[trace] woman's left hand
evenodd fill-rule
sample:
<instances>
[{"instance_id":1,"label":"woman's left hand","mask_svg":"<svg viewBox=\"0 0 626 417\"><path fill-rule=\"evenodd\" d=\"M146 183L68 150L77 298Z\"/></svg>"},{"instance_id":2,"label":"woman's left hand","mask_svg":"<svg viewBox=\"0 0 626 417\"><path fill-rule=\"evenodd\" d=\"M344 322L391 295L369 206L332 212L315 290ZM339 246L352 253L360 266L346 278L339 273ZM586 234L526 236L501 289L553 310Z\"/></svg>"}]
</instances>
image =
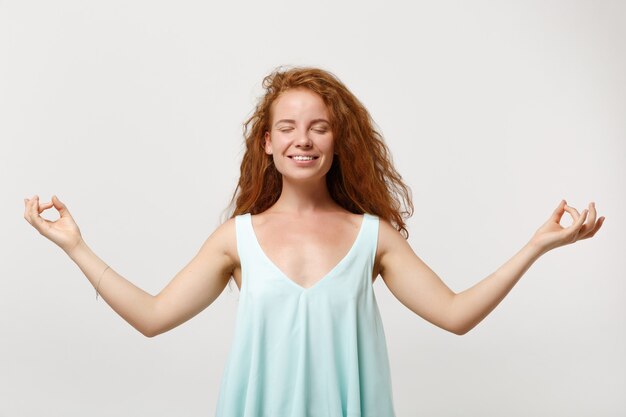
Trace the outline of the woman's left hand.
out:
<instances>
[{"instance_id":1,"label":"woman's left hand","mask_svg":"<svg viewBox=\"0 0 626 417\"><path fill-rule=\"evenodd\" d=\"M529 243L535 246L543 253L555 248L576 242L576 241L589 238L594 236L603 224L605 217L600 217L596 222L597 213L593 202L589 204L589 210L585 209L581 214L573 207L567 205L566 201L563 199L546 223L537 230ZM573 217L573 224L565 228L560 225L560 220L566 210ZM591 216L587 217L588 213Z\"/></svg>"}]
</instances>

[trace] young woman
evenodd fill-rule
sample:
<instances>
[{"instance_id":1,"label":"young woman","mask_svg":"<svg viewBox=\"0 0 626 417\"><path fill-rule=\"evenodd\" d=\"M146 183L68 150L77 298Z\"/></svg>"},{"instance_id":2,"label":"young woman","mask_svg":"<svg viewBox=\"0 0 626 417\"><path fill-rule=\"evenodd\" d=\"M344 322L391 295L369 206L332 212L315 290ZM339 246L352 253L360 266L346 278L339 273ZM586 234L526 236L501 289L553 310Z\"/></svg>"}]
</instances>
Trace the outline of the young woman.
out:
<instances>
[{"instance_id":1,"label":"young woman","mask_svg":"<svg viewBox=\"0 0 626 417\"><path fill-rule=\"evenodd\" d=\"M25 219L43 235L63 249L79 267L101 297L130 324L149 338L182 324L209 306L233 277L240 291L235 337L224 372L217 410L217 416L395 416L384 333L372 285L379 274L395 297L410 310L439 327L461 336L474 327L498 305L534 261L551 249L594 236L603 223L592 202L581 214L563 200L520 251L492 274L465 291L455 293L412 251L403 219L413 211L410 193L391 163L390 153L363 105L332 73L316 68L277 69L262 81L266 91L244 129L246 151L241 164L239 183L230 203L236 202L230 217L209 236L196 255L159 294L154 296L138 288L110 268L87 246L67 207L54 195L49 203L40 203L37 196L25 200ZM40 214L53 206L61 216L54 223L42 218ZM559 222L566 210L572 216L573 224L564 229Z\"/></svg>"}]
</instances>

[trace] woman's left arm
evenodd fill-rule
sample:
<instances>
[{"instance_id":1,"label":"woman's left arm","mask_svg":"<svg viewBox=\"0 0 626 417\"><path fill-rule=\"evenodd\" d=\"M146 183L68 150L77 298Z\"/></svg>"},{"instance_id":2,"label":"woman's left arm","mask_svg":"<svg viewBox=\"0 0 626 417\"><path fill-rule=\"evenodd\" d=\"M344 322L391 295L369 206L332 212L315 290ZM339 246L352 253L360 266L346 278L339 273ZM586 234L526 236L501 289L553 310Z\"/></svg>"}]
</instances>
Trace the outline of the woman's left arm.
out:
<instances>
[{"instance_id":1,"label":"woman's left arm","mask_svg":"<svg viewBox=\"0 0 626 417\"><path fill-rule=\"evenodd\" d=\"M402 244L397 237L387 237L386 242L395 242L384 247L381 257L381 275L392 292L402 303L417 314L440 327L459 335L465 334L479 323L497 306L534 262L542 255L552 249L594 236L604 222L605 216L596 221L597 214L593 203L580 214L563 200L555 210L546 223L539 228L528 243L508 261L494 272L472 287L457 294L451 291L427 265L422 262L409 248L408 243ZM565 229L558 223L566 210L574 219L573 224ZM587 219L588 212L592 215Z\"/></svg>"}]
</instances>

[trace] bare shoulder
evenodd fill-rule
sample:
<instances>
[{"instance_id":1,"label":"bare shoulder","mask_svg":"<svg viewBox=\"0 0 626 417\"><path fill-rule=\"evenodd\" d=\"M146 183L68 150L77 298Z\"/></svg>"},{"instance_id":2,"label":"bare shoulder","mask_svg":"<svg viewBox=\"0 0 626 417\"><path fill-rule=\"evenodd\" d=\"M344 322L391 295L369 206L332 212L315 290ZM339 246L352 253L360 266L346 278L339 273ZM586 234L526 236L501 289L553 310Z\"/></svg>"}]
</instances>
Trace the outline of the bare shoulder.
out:
<instances>
[{"instance_id":1,"label":"bare shoulder","mask_svg":"<svg viewBox=\"0 0 626 417\"><path fill-rule=\"evenodd\" d=\"M236 219L233 217L220 224L207 239L207 243L209 242L224 255L229 259L229 267L232 272L239 264L239 258L237 249L236 234Z\"/></svg>"},{"instance_id":2,"label":"bare shoulder","mask_svg":"<svg viewBox=\"0 0 626 417\"><path fill-rule=\"evenodd\" d=\"M380 275L384 274L384 267L389 256L389 254L401 247L407 246L408 243L403 235L386 219L380 218L379 220L378 243L376 256Z\"/></svg>"},{"instance_id":3,"label":"bare shoulder","mask_svg":"<svg viewBox=\"0 0 626 417\"><path fill-rule=\"evenodd\" d=\"M235 224L235 218L230 218L215 228L206 239L202 245L195 258L199 268L209 271L210 274L220 276L227 280L239 264L236 247Z\"/></svg>"}]
</instances>

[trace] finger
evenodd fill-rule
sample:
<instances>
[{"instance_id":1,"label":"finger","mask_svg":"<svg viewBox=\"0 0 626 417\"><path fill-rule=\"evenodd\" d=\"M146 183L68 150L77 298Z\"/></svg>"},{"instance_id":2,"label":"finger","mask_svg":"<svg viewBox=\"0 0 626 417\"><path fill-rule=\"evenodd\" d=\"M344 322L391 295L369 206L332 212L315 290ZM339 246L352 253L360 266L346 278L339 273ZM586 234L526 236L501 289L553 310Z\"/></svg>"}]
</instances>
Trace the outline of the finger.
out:
<instances>
[{"instance_id":1,"label":"finger","mask_svg":"<svg viewBox=\"0 0 626 417\"><path fill-rule=\"evenodd\" d=\"M67 208L64 203L60 201L56 195L53 195L51 200L54 205L54 206L59 212L61 217L67 216L71 217L71 216Z\"/></svg>"},{"instance_id":2,"label":"finger","mask_svg":"<svg viewBox=\"0 0 626 417\"><path fill-rule=\"evenodd\" d=\"M583 226L579 232L579 237L582 238L588 235L589 232L593 230L596 224L596 220L597 214L595 207L595 203L592 201L589 205L588 216Z\"/></svg>"},{"instance_id":3,"label":"finger","mask_svg":"<svg viewBox=\"0 0 626 417\"><path fill-rule=\"evenodd\" d=\"M38 212L41 213L46 210L52 207L53 206L52 202L48 202L46 203L40 204L39 207Z\"/></svg>"},{"instance_id":4,"label":"finger","mask_svg":"<svg viewBox=\"0 0 626 417\"><path fill-rule=\"evenodd\" d=\"M578 239L578 235L586 215L586 210L584 210L582 215L578 214L577 210L572 207L566 207L566 209L574 219L573 223L569 226L563 229L562 233L566 236L570 243L574 242Z\"/></svg>"},{"instance_id":5,"label":"finger","mask_svg":"<svg viewBox=\"0 0 626 417\"><path fill-rule=\"evenodd\" d=\"M550 220L556 222L554 223L559 223L562 217L565 212L566 201L565 200L561 200L561 201L557 207L553 212Z\"/></svg>"},{"instance_id":6,"label":"finger","mask_svg":"<svg viewBox=\"0 0 626 417\"><path fill-rule=\"evenodd\" d=\"M578 240L578 235L579 235L586 219L588 212L587 208L586 210L585 208L575 223L571 226L570 227L575 231L575 235Z\"/></svg>"},{"instance_id":7,"label":"finger","mask_svg":"<svg viewBox=\"0 0 626 417\"><path fill-rule=\"evenodd\" d=\"M589 238L594 236L604 223L605 217L600 217L596 223L595 226L591 232L586 234L583 238Z\"/></svg>"},{"instance_id":8,"label":"finger","mask_svg":"<svg viewBox=\"0 0 626 417\"><path fill-rule=\"evenodd\" d=\"M568 205L565 205L564 209L569 213L573 220L572 226L577 221L580 215L578 212L575 208Z\"/></svg>"},{"instance_id":9,"label":"finger","mask_svg":"<svg viewBox=\"0 0 626 417\"><path fill-rule=\"evenodd\" d=\"M37 196L34 196L30 199L28 209L31 220L35 220L33 218L36 214L37 213L36 211L38 207L38 200Z\"/></svg>"},{"instance_id":10,"label":"finger","mask_svg":"<svg viewBox=\"0 0 626 417\"><path fill-rule=\"evenodd\" d=\"M36 194L30 202L29 212L31 223L36 229L40 231L43 223L43 219L39 216L39 200Z\"/></svg>"},{"instance_id":11,"label":"finger","mask_svg":"<svg viewBox=\"0 0 626 417\"><path fill-rule=\"evenodd\" d=\"M31 220L30 219L30 200L27 198L24 199L25 202L24 217L28 222L32 224Z\"/></svg>"}]
</instances>

